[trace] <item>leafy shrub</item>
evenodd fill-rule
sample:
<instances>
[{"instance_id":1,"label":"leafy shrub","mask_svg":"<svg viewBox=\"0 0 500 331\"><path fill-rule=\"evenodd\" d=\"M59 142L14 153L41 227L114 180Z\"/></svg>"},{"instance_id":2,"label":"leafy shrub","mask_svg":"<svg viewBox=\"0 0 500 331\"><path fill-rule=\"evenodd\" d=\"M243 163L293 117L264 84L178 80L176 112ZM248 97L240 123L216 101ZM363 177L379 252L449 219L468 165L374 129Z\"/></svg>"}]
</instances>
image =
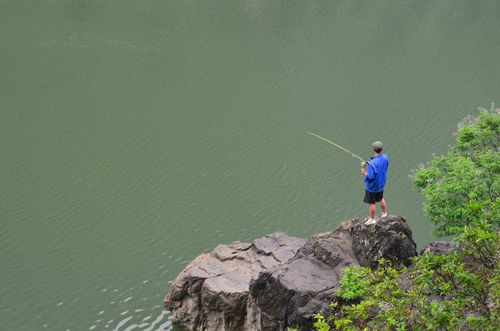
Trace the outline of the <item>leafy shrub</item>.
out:
<instances>
[{"instance_id":1,"label":"leafy shrub","mask_svg":"<svg viewBox=\"0 0 500 331\"><path fill-rule=\"evenodd\" d=\"M350 301L358 299L362 297L367 287L371 281L369 277L370 273L370 269L362 267L348 267L344 269L342 277L339 283L338 294L341 298L347 301Z\"/></svg>"},{"instance_id":2,"label":"leafy shrub","mask_svg":"<svg viewBox=\"0 0 500 331\"><path fill-rule=\"evenodd\" d=\"M330 331L330 327L328 323L326 322L325 317L320 314L314 314L313 317L315 320L313 325L317 331Z\"/></svg>"},{"instance_id":3,"label":"leafy shrub","mask_svg":"<svg viewBox=\"0 0 500 331\"><path fill-rule=\"evenodd\" d=\"M464 226L476 221L483 220L489 222L498 229L500 224L500 152L500 111L492 106L489 111L483 110L479 117L468 117L459 124L455 145L450 149L446 155L435 157L427 167L422 166L413 174L413 183L424 196L426 200L424 207L429 217L437 226L434 232L438 235L455 235L461 232Z\"/></svg>"}]
</instances>

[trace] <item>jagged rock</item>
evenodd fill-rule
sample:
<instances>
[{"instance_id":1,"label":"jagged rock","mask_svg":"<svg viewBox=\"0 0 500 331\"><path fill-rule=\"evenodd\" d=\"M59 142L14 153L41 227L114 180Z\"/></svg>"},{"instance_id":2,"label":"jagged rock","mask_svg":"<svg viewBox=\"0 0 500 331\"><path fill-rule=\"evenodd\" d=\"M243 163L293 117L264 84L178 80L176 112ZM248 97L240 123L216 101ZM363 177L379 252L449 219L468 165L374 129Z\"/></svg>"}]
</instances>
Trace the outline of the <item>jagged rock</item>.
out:
<instances>
[{"instance_id":1,"label":"jagged rock","mask_svg":"<svg viewBox=\"0 0 500 331\"><path fill-rule=\"evenodd\" d=\"M182 273L175 279L165 300L165 305L172 313L173 321L191 330L214 330L263 331L284 330L287 326L298 327L302 330L311 330L311 315L327 307L329 302L335 298L338 285L344 267L354 265L375 266L378 259L383 258L399 263L407 263L408 258L416 255L416 246L412 239L410 229L403 218L398 216L390 216L373 225L365 225L364 220L356 219L342 222L335 231L314 235L307 241L280 233L272 234L256 240L251 244L235 243L231 245L219 245L211 253L201 255L188 265Z\"/></svg>"},{"instance_id":2,"label":"jagged rock","mask_svg":"<svg viewBox=\"0 0 500 331\"><path fill-rule=\"evenodd\" d=\"M177 277L173 282L165 299L165 307L171 311L173 321L191 330L243 330L246 316L246 309L250 280L258 275L262 271L276 266L289 260L306 241L302 239L289 236L283 233L274 233L255 240L252 244L235 242L229 245L219 245L210 253L201 255L191 262Z\"/></svg>"},{"instance_id":3,"label":"jagged rock","mask_svg":"<svg viewBox=\"0 0 500 331\"><path fill-rule=\"evenodd\" d=\"M358 222L351 229L351 234L353 242L353 249L361 265L373 268L377 265L379 259L383 258L391 261L395 264L403 263L407 265L410 263L409 258L417 255L416 244L412 238L412 232L405 219L400 216L390 216L380 220L375 224L366 227L363 222Z\"/></svg>"},{"instance_id":4,"label":"jagged rock","mask_svg":"<svg viewBox=\"0 0 500 331\"><path fill-rule=\"evenodd\" d=\"M408 263L408 258L416 255L416 245L413 241L411 231L403 218L398 216L385 218L374 225L366 225L363 220L357 219L342 222L341 226L334 231L313 236L307 242L290 261L272 269L261 272L258 278L250 282L249 316L259 316L260 326L254 330L284 330L287 326L294 327L300 326L300 330L312 330L312 314L328 307L328 303L335 299L340 278L345 267L355 265L374 267L379 259L383 258L398 263Z\"/></svg>"},{"instance_id":5,"label":"jagged rock","mask_svg":"<svg viewBox=\"0 0 500 331\"><path fill-rule=\"evenodd\" d=\"M448 241L435 241L430 243L419 253L421 254L428 253L438 255L444 255L452 253L456 251L457 251L458 247L454 242Z\"/></svg>"},{"instance_id":6,"label":"jagged rock","mask_svg":"<svg viewBox=\"0 0 500 331\"><path fill-rule=\"evenodd\" d=\"M248 309L249 316L258 316L259 325L254 330L283 330L288 326L299 326L303 329L310 328L311 314L327 307L329 302L335 297L336 289L344 267L359 264L352 249L352 243L349 231L344 228L340 228L335 231L316 235L310 238L307 242L289 262L276 267L270 270L262 272L257 279L250 281L250 295ZM256 325L257 319L250 324Z\"/></svg>"}]
</instances>

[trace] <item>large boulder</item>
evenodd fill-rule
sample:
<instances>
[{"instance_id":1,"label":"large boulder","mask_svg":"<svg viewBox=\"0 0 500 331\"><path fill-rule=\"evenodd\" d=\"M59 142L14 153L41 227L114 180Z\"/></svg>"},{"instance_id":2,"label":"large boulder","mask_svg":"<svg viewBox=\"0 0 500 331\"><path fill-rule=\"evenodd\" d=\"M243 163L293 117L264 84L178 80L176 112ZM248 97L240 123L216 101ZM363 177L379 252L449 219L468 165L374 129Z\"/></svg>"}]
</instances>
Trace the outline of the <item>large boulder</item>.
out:
<instances>
[{"instance_id":1,"label":"large boulder","mask_svg":"<svg viewBox=\"0 0 500 331\"><path fill-rule=\"evenodd\" d=\"M361 265L373 268L378 264L378 260L382 258L392 261L395 264L404 264L408 265L410 262L409 258L417 255L416 244L412 238L412 232L405 219L400 216L393 216L382 219L374 225L366 226L361 222L357 222L356 226L352 226L351 235L353 243L352 247Z\"/></svg>"},{"instance_id":2,"label":"large boulder","mask_svg":"<svg viewBox=\"0 0 500 331\"><path fill-rule=\"evenodd\" d=\"M274 233L255 240L252 244L238 242L228 245L219 245L210 253L200 255L183 270L172 283L164 302L166 308L171 311L173 321L190 330L243 330L246 316L246 307L250 280L257 277L260 272L279 265L287 261L296 254L297 250L304 245L305 240L287 235L283 233Z\"/></svg>"},{"instance_id":3,"label":"large boulder","mask_svg":"<svg viewBox=\"0 0 500 331\"><path fill-rule=\"evenodd\" d=\"M255 240L252 244L235 243L231 245L220 245L211 253L201 255L188 265L173 283L165 300L165 305L172 313L173 321L191 330L232 330L261 331L284 330L287 326L298 327L302 330L312 330L312 314L326 308L329 302L335 299L340 278L345 267L359 265L373 267L381 257L397 263L407 263L408 258L416 255L416 246L412 239L411 231L403 217L393 216L383 219L373 225L366 225L365 220L357 219L342 222L335 231L314 235L308 241L278 233Z\"/></svg>"},{"instance_id":4,"label":"large boulder","mask_svg":"<svg viewBox=\"0 0 500 331\"><path fill-rule=\"evenodd\" d=\"M312 314L328 308L328 303L336 299L338 286L344 267L358 265L370 267L376 266L378 260L382 258L392 261L396 264L408 264L409 258L417 255L415 243L412 239L412 233L404 218L397 216L385 218L374 225L366 225L365 220L357 219L342 222L335 231L312 236L290 261L260 273L258 278L250 282L250 294L247 315L247 323L254 325L260 325L254 330L283 330L287 327L298 327L302 330L312 330Z\"/></svg>"},{"instance_id":5,"label":"large boulder","mask_svg":"<svg viewBox=\"0 0 500 331\"><path fill-rule=\"evenodd\" d=\"M266 271L261 272L257 278L250 282L250 295L247 314L247 330L252 325L255 330L284 330L288 326L310 328L311 314L323 310L336 295L336 289L344 267L359 264L357 259L352 249L352 240L349 232L352 222L348 221L335 231L316 235L310 238L307 242L298 252L296 256L286 263Z\"/></svg>"}]
</instances>

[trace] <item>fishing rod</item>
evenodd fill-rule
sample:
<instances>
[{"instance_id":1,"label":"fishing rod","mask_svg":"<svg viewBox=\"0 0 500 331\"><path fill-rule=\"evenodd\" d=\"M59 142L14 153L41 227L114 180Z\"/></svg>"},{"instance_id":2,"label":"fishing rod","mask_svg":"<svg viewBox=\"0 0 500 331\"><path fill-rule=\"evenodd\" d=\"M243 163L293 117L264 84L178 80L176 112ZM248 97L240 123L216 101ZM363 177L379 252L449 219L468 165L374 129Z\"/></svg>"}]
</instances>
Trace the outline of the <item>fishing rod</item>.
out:
<instances>
[{"instance_id":1,"label":"fishing rod","mask_svg":"<svg viewBox=\"0 0 500 331\"><path fill-rule=\"evenodd\" d=\"M366 163L368 162L347 149L331 141L316 134L308 131L305 132L324 141L325 141L333 145L350 154L351 154L351 156L356 158Z\"/></svg>"}]
</instances>

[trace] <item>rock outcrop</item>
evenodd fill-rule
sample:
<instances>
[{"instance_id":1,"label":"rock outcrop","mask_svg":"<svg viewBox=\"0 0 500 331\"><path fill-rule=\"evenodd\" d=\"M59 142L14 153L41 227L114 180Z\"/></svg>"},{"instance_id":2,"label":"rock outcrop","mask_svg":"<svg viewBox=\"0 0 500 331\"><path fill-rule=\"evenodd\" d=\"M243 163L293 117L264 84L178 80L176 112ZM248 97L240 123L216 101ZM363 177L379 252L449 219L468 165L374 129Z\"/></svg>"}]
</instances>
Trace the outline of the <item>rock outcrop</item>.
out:
<instances>
[{"instance_id":1,"label":"rock outcrop","mask_svg":"<svg viewBox=\"0 0 500 331\"><path fill-rule=\"evenodd\" d=\"M408 265L410 257L416 256L416 245L412 238L412 232L404 219L399 216L392 216L371 226L361 226L362 223L358 223L357 226L352 227L351 234L353 243L352 247L357 258L358 258L360 265L372 268L376 267L378 261L382 258L389 259L395 264L404 264Z\"/></svg>"},{"instance_id":2,"label":"rock outcrop","mask_svg":"<svg viewBox=\"0 0 500 331\"><path fill-rule=\"evenodd\" d=\"M305 240L282 233L274 233L255 240L252 244L238 242L228 245L219 245L210 253L200 255L194 260L180 273L172 284L170 290L165 299L165 307L171 311L173 320L189 330L242 330L246 320L246 309L250 280L257 277L260 272L277 266L287 261L295 255L299 248L305 244Z\"/></svg>"},{"instance_id":3,"label":"rock outcrop","mask_svg":"<svg viewBox=\"0 0 500 331\"><path fill-rule=\"evenodd\" d=\"M302 331L311 329L311 315L327 306L335 297L342 271L346 266L359 265L373 267L381 257L397 263L407 263L408 258L416 255L416 245L412 239L411 230L404 219L398 216L390 216L373 225L365 225L364 220L356 219L345 221L334 231L312 236L308 241L281 233L275 233L256 240L251 245L237 242L230 245L219 245L210 253L201 255L190 263L173 282L165 300L165 307L172 312L173 321L191 330L236 330L259 331L284 330L287 326L300 327Z\"/></svg>"},{"instance_id":4,"label":"rock outcrop","mask_svg":"<svg viewBox=\"0 0 500 331\"><path fill-rule=\"evenodd\" d=\"M420 254L428 253L436 255L445 255L453 253L457 251L458 247L454 242L450 241L435 241L430 243L425 247L425 248L421 250Z\"/></svg>"}]
</instances>

